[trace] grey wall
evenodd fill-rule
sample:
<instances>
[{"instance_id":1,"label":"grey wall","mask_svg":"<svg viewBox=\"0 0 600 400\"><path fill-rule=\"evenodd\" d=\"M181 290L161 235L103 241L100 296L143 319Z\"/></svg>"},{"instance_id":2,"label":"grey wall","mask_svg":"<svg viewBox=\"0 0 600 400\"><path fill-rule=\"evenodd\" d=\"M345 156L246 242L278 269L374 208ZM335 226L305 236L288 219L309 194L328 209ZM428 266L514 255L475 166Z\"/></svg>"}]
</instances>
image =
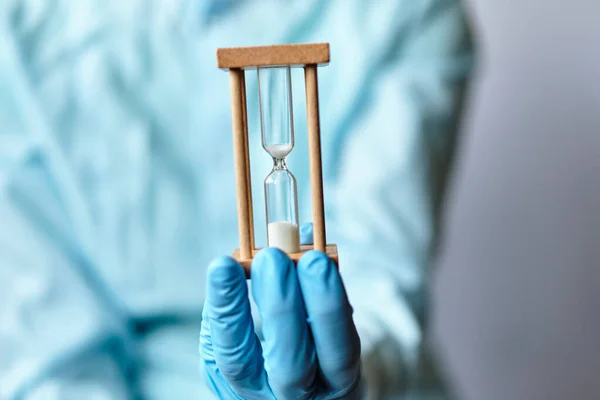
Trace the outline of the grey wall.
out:
<instances>
[{"instance_id":1,"label":"grey wall","mask_svg":"<svg viewBox=\"0 0 600 400\"><path fill-rule=\"evenodd\" d=\"M441 258L434 288L435 311L434 327L449 369L466 400L600 399L600 0L470 0L469 4L478 29L483 52L479 79L474 88L471 108L465 126L465 136L448 213L445 248Z\"/></svg>"}]
</instances>

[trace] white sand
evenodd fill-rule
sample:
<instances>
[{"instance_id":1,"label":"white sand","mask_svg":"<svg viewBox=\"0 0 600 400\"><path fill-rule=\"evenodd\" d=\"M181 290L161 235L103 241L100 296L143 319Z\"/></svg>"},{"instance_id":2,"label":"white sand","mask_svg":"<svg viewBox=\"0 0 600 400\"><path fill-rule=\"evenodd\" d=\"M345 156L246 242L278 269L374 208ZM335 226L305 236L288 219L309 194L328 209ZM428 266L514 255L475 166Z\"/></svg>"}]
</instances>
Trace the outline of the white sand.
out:
<instances>
[{"instance_id":1,"label":"white sand","mask_svg":"<svg viewBox=\"0 0 600 400\"><path fill-rule=\"evenodd\" d=\"M269 247L276 247L287 253L295 253L300 251L299 229L297 225L285 221L268 223L268 243Z\"/></svg>"},{"instance_id":2,"label":"white sand","mask_svg":"<svg viewBox=\"0 0 600 400\"><path fill-rule=\"evenodd\" d=\"M266 146L266 151L273 157L277 159L282 159L286 157L291 151L292 149L292 145L290 144L274 144L272 145Z\"/></svg>"}]
</instances>

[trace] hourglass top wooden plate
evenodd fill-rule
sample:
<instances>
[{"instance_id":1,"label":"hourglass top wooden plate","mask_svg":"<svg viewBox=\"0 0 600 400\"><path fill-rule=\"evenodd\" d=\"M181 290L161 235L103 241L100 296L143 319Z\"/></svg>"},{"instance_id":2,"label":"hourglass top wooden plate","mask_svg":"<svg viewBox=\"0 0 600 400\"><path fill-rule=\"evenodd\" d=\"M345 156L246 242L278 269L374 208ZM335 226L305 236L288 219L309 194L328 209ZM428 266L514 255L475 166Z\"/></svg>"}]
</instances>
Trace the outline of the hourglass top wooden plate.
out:
<instances>
[{"instance_id":1,"label":"hourglass top wooden plate","mask_svg":"<svg viewBox=\"0 0 600 400\"><path fill-rule=\"evenodd\" d=\"M246 272L246 275L249 277L252 259L241 259L239 249L236 249L231 256L235 259L240 263ZM326 254L338 265L338 255L337 246L334 244L330 244L326 246ZM289 254L289 256L296 264L303 254L313 249L313 245L301 245L301 252ZM259 251L262 249L258 248L253 250L252 257Z\"/></svg>"},{"instance_id":2,"label":"hourglass top wooden plate","mask_svg":"<svg viewBox=\"0 0 600 400\"><path fill-rule=\"evenodd\" d=\"M249 47L221 48L217 49L217 65L219 69L250 68L274 66L284 66L325 65L329 63L330 59L329 43L316 43L314 44L300 44L278 45Z\"/></svg>"}]
</instances>

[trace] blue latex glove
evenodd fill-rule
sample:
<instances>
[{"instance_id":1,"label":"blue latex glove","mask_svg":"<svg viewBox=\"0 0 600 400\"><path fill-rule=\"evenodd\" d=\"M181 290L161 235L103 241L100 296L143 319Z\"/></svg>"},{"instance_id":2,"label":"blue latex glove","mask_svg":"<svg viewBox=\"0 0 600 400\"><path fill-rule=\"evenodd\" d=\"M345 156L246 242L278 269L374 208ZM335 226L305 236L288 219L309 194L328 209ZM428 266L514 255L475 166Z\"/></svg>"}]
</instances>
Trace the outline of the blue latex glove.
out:
<instances>
[{"instance_id":1,"label":"blue latex glove","mask_svg":"<svg viewBox=\"0 0 600 400\"><path fill-rule=\"evenodd\" d=\"M302 256L296 267L286 254L274 248L260 250L253 260L251 272L252 292L262 320L263 343L256 336L252 318L244 269L231 257L222 257L213 261L208 269L207 297L204 308L200 340L200 350L207 382L221 399L358 399L360 387L360 342L352 317L352 310L335 264L323 252L311 251ZM305 239L312 234L312 227L303 227L300 234Z\"/></svg>"}]
</instances>

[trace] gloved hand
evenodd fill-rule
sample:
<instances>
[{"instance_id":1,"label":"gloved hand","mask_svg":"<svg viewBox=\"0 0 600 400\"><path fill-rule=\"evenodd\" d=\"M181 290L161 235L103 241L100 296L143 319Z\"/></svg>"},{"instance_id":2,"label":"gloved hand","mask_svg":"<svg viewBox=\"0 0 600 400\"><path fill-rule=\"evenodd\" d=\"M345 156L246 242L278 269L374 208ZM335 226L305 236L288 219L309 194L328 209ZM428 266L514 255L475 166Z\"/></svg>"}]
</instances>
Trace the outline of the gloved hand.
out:
<instances>
[{"instance_id":1,"label":"gloved hand","mask_svg":"<svg viewBox=\"0 0 600 400\"><path fill-rule=\"evenodd\" d=\"M244 269L231 257L222 257L213 261L208 269L207 298L204 306L200 342L200 350L207 382L220 399L354 399L359 397L360 385L360 342L352 317L352 310L336 266L325 254L312 250L302 256L296 267L285 253L275 248L267 248L260 251L253 260L251 272L252 292L262 320L263 343L256 336L252 319ZM312 234L312 227L303 227L300 234L305 239Z\"/></svg>"}]
</instances>

